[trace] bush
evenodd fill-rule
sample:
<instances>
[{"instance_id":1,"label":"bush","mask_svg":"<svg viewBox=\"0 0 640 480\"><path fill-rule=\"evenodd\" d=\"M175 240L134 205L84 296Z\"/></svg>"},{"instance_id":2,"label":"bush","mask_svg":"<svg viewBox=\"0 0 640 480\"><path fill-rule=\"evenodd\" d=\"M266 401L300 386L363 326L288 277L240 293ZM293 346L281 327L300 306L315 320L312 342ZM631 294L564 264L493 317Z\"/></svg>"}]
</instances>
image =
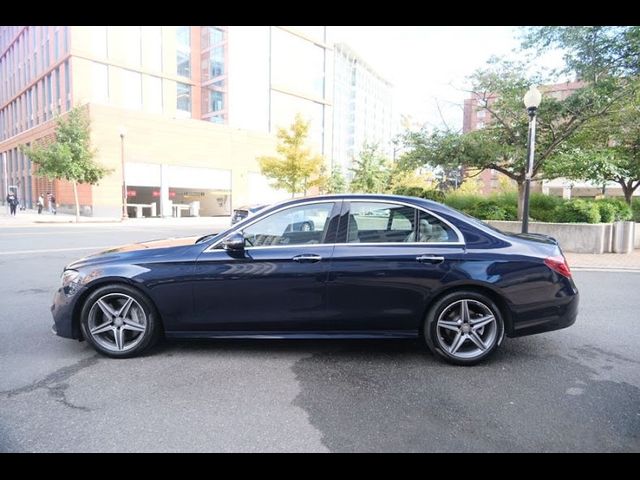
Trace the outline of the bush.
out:
<instances>
[{"instance_id":1,"label":"bush","mask_svg":"<svg viewBox=\"0 0 640 480\"><path fill-rule=\"evenodd\" d=\"M427 199L443 203L445 199L445 194L439 190L431 189L427 189L417 186L413 187L407 186L398 186L393 191L394 194L399 195L409 196Z\"/></svg>"},{"instance_id":2,"label":"bush","mask_svg":"<svg viewBox=\"0 0 640 480\"><path fill-rule=\"evenodd\" d=\"M632 218L635 222L639 222L640 224L640 198L634 198L632 201Z\"/></svg>"},{"instance_id":3,"label":"bush","mask_svg":"<svg viewBox=\"0 0 640 480\"><path fill-rule=\"evenodd\" d=\"M471 215L480 219L487 220L507 220L508 214L506 209L492 201L480 201L472 210L470 214Z\"/></svg>"},{"instance_id":4,"label":"bush","mask_svg":"<svg viewBox=\"0 0 640 480\"><path fill-rule=\"evenodd\" d=\"M476 205L480 202L484 200L484 198L478 195L473 195L461 194L453 192L446 195L444 202L447 205L455 209L459 210L463 212L471 215Z\"/></svg>"},{"instance_id":5,"label":"bush","mask_svg":"<svg viewBox=\"0 0 640 480\"><path fill-rule=\"evenodd\" d=\"M616 219L617 210L615 206L608 202L600 201L595 202L598 207L600 215L600 221L603 223L610 223L615 221Z\"/></svg>"},{"instance_id":6,"label":"bush","mask_svg":"<svg viewBox=\"0 0 640 480\"><path fill-rule=\"evenodd\" d=\"M612 220L605 220L603 216L601 222L625 221L633 219L633 213L631 208L625 201L618 198L604 198L596 201L601 209L601 216L602 214L602 205L609 205L613 209L614 213Z\"/></svg>"},{"instance_id":7,"label":"bush","mask_svg":"<svg viewBox=\"0 0 640 480\"><path fill-rule=\"evenodd\" d=\"M529 216L536 221L545 222L556 222L557 220L556 209L566 201L561 197L542 194L542 193L531 193L530 199Z\"/></svg>"},{"instance_id":8,"label":"bush","mask_svg":"<svg viewBox=\"0 0 640 480\"><path fill-rule=\"evenodd\" d=\"M592 202L580 199L576 199L574 200L566 201L555 209L556 216L555 220L558 222L567 223L599 223L601 218L599 209L595 202Z\"/></svg>"}]
</instances>

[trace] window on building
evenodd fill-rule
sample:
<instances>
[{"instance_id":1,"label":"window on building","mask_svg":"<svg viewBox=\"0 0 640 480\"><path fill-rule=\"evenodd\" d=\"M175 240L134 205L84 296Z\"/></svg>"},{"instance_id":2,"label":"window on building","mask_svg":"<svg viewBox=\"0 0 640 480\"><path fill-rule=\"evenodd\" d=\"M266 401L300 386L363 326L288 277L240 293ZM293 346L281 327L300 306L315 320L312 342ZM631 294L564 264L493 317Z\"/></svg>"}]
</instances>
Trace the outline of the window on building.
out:
<instances>
[{"instance_id":1,"label":"window on building","mask_svg":"<svg viewBox=\"0 0 640 480\"><path fill-rule=\"evenodd\" d=\"M39 83L35 83L33 90L34 91L33 100L33 114L35 119L35 123L36 125L40 123L40 102L38 94L39 89L38 87Z\"/></svg>"},{"instance_id":2,"label":"window on building","mask_svg":"<svg viewBox=\"0 0 640 480\"><path fill-rule=\"evenodd\" d=\"M145 76L145 87L143 91L145 98L144 100L145 104L145 109L154 113L162 113L163 108L162 93L162 79L154 76Z\"/></svg>"},{"instance_id":3,"label":"window on building","mask_svg":"<svg viewBox=\"0 0 640 480\"><path fill-rule=\"evenodd\" d=\"M176 29L176 40L177 62L177 74L182 76L189 77L191 76L191 69L190 56L191 52L190 35L190 26L178 26Z\"/></svg>"},{"instance_id":4,"label":"window on building","mask_svg":"<svg viewBox=\"0 0 640 480\"><path fill-rule=\"evenodd\" d=\"M46 26L45 29L46 34L45 51L44 58L45 64L45 68L47 68L50 64L50 54L49 49L50 49L48 28Z\"/></svg>"},{"instance_id":5,"label":"window on building","mask_svg":"<svg viewBox=\"0 0 640 480\"><path fill-rule=\"evenodd\" d=\"M324 70L325 66L324 49L311 42L276 27L272 27L272 82L277 86L285 87L294 91L321 98L324 96Z\"/></svg>"},{"instance_id":6,"label":"window on building","mask_svg":"<svg viewBox=\"0 0 640 480\"><path fill-rule=\"evenodd\" d=\"M224 47L219 46L214 48L211 53L211 68L210 73L211 79L222 75L225 73L224 62Z\"/></svg>"},{"instance_id":7,"label":"window on building","mask_svg":"<svg viewBox=\"0 0 640 480\"><path fill-rule=\"evenodd\" d=\"M91 51L95 56L106 58L108 55L108 50L107 46L108 42L108 30L106 26L91 26Z\"/></svg>"},{"instance_id":8,"label":"window on building","mask_svg":"<svg viewBox=\"0 0 640 480\"><path fill-rule=\"evenodd\" d=\"M46 77L45 88L46 97L45 106L45 119L49 119L52 113L52 75L48 74Z\"/></svg>"},{"instance_id":9,"label":"window on building","mask_svg":"<svg viewBox=\"0 0 640 480\"><path fill-rule=\"evenodd\" d=\"M91 69L91 95L92 101L100 103L107 103L109 99L109 77L107 65L95 62L92 62Z\"/></svg>"},{"instance_id":10,"label":"window on building","mask_svg":"<svg viewBox=\"0 0 640 480\"><path fill-rule=\"evenodd\" d=\"M54 111L59 113L60 112L61 102L61 97L60 92L61 94L60 81L60 69L58 66L55 70L55 94L54 107Z\"/></svg>"},{"instance_id":11,"label":"window on building","mask_svg":"<svg viewBox=\"0 0 640 480\"><path fill-rule=\"evenodd\" d=\"M69 62L70 61L66 60L64 65L65 79L65 84L66 106L66 111L70 110L71 103L71 99L70 82L71 72L69 68Z\"/></svg>"},{"instance_id":12,"label":"window on building","mask_svg":"<svg viewBox=\"0 0 640 480\"><path fill-rule=\"evenodd\" d=\"M484 119L486 115L486 110L479 110L477 113L477 118L480 119Z\"/></svg>"},{"instance_id":13,"label":"window on building","mask_svg":"<svg viewBox=\"0 0 640 480\"><path fill-rule=\"evenodd\" d=\"M276 91L271 91L271 125L272 131L276 132L278 127L287 127L291 125L295 118L296 114L300 113L304 119L310 122L309 131L309 142L313 147L322 154L323 138L323 121L324 107L322 104L295 96Z\"/></svg>"},{"instance_id":14,"label":"window on building","mask_svg":"<svg viewBox=\"0 0 640 480\"><path fill-rule=\"evenodd\" d=\"M140 73L122 69L120 72L122 84L121 90L123 97L123 107L131 109L140 109L142 105L142 92L141 75Z\"/></svg>"},{"instance_id":15,"label":"window on building","mask_svg":"<svg viewBox=\"0 0 640 480\"><path fill-rule=\"evenodd\" d=\"M54 38L54 62L55 60L56 62L59 57L60 52L59 51L59 27L55 27Z\"/></svg>"},{"instance_id":16,"label":"window on building","mask_svg":"<svg viewBox=\"0 0 640 480\"><path fill-rule=\"evenodd\" d=\"M125 63L129 66L139 67L141 63L141 26L122 26L120 33L122 37L121 41L127 46L124 50L124 57Z\"/></svg>"},{"instance_id":17,"label":"window on building","mask_svg":"<svg viewBox=\"0 0 640 480\"><path fill-rule=\"evenodd\" d=\"M162 28L159 26L142 26L142 44L144 53L142 59L145 68L159 72L162 70Z\"/></svg>"},{"instance_id":18,"label":"window on building","mask_svg":"<svg viewBox=\"0 0 640 480\"><path fill-rule=\"evenodd\" d=\"M181 111L187 112L191 112L191 86L177 81L177 109Z\"/></svg>"},{"instance_id":19,"label":"window on building","mask_svg":"<svg viewBox=\"0 0 640 480\"><path fill-rule=\"evenodd\" d=\"M30 128L33 126L33 120L32 99L32 89L27 90L27 127Z\"/></svg>"},{"instance_id":20,"label":"window on building","mask_svg":"<svg viewBox=\"0 0 640 480\"><path fill-rule=\"evenodd\" d=\"M202 41L201 49L207 49L217 45L225 41L226 39L225 31L222 28L214 26L204 26L201 31L202 31L201 43Z\"/></svg>"},{"instance_id":21,"label":"window on building","mask_svg":"<svg viewBox=\"0 0 640 480\"><path fill-rule=\"evenodd\" d=\"M209 94L210 111L214 112L219 111L224 109L223 101L224 93L220 91L210 91Z\"/></svg>"},{"instance_id":22,"label":"window on building","mask_svg":"<svg viewBox=\"0 0 640 480\"><path fill-rule=\"evenodd\" d=\"M67 53L68 51L68 26L64 26L63 29L63 53Z\"/></svg>"}]
</instances>

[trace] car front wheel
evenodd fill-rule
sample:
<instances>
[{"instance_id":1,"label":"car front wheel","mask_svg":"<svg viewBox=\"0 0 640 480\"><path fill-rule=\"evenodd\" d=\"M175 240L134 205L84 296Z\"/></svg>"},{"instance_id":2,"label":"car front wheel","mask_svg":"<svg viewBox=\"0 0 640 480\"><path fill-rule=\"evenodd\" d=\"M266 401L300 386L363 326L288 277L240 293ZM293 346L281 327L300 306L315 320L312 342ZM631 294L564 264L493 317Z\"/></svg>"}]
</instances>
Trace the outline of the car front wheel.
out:
<instances>
[{"instance_id":1,"label":"car front wheel","mask_svg":"<svg viewBox=\"0 0 640 480\"><path fill-rule=\"evenodd\" d=\"M473 291L460 291L443 296L433 305L426 316L424 328L424 335L426 343L431 350L447 362L459 365L474 365L489 357L498 347L502 342L505 332L503 319L500 310L492 300L483 294Z\"/></svg>"},{"instance_id":2,"label":"car front wheel","mask_svg":"<svg viewBox=\"0 0 640 480\"><path fill-rule=\"evenodd\" d=\"M152 346L156 341L160 332L159 320L154 307L150 300L134 288L124 285L109 285L97 289L88 296L81 311L81 328L85 339L99 352L107 356L115 358L126 358L136 356Z\"/></svg>"}]
</instances>

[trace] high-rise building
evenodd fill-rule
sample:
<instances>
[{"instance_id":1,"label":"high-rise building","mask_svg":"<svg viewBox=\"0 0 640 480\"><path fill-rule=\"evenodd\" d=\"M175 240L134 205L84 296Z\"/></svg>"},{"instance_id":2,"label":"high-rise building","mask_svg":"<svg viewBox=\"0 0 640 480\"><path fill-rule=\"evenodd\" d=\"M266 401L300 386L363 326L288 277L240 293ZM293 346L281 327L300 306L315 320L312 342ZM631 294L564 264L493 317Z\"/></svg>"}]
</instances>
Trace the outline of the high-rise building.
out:
<instances>
[{"instance_id":1,"label":"high-rise building","mask_svg":"<svg viewBox=\"0 0 640 480\"><path fill-rule=\"evenodd\" d=\"M148 205L142 212L169 215L181 212L204 215L228 215L235 204L260 203L283 197L283 193L270 188L266 179L260 175L256 157L274 154L276 128L290 125L297 112L311 121L311 143L318 153L331 154L333 53L326 39L326 27L127 26L0 26L0 154L3 158L1 190L5 199L7 187L17 190L21 202L31 208L39 194L54 193L62 210L71 208L74 199L68 182L40 179L30 161L18 150L20 145L33 143L54 134L54 117L82 104L91 118L91 142L97 151L96 161L111 170L96 186L80 185L80 203L85 214L114 216L122 211L124 184L131 214L139 210L134 205Z\"/></svg>"},{"instance_id":2,"label":"high-rise building","mask_svg":"<svg viewBox=\"0 0 640 480\"><path fill-rule=\"evenodd\" d=\"M354 157L358 155L365 143L377 144L386 155L392 156L392 85L374 70L347 45L339 43L334 46L334 104L333 127L333 165L339 166L349 179L351 175L350 169Z\"/></svg>"}]
</instances>

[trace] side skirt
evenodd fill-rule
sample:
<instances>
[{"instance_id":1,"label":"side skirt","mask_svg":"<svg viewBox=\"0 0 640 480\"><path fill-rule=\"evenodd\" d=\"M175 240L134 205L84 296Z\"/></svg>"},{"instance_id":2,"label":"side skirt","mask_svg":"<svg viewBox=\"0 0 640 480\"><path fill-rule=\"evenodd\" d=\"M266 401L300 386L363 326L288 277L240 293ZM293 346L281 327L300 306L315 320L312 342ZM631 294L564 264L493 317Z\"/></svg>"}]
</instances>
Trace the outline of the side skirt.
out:
<instances>
[{"instance_id":1,"label":"side skirt","mask_svg":"<svg viewBox=\"0 0 640 480\"><path fill-rule=\"evenodd\" d=\"M167 338L213 338L246 339L380 339L387 338L391 339L406 338L417 338L419 334L418 330L391 330L387 331L275 331L271 332L259 331L168 331L164 333Z\"/></svg>"}]
</instances>

